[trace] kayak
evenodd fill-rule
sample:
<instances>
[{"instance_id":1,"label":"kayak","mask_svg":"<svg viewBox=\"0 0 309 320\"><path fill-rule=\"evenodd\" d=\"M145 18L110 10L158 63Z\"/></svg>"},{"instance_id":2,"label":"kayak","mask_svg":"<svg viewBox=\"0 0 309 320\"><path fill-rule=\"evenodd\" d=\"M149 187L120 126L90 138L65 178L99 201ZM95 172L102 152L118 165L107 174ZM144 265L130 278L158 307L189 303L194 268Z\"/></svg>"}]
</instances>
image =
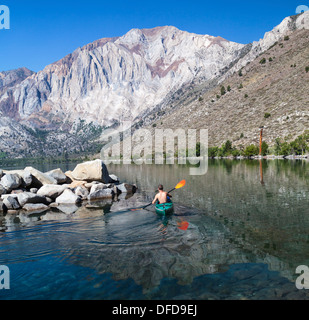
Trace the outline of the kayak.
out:
<instances>
[{"instance_id":1,"label":"kayak","mask_svg":"<svg viewBox=\"0 0 309 320\"><path fill-rule=\"evenodd\" d=\"M167 202L169 203L160 204L156 204L156 213L161 215L165 215L172 214L173 212L173 203L171 202Z\"/></svg>"}]
</instances>

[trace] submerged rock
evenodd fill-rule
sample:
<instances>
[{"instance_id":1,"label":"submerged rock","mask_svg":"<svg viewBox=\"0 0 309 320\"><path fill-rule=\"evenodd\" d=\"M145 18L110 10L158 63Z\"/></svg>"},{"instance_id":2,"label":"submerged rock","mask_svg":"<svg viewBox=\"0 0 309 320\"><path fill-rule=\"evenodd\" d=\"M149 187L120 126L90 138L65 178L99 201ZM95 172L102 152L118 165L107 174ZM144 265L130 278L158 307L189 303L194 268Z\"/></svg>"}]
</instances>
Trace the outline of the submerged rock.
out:
<instances>
[{"instance_id":1,"label":"submerged rock","mask_svg":"<svg viewBox=\"0 0 309 320\"><path fill-rule=\"evenodd\" d=\"M34 204L32 203L28 203L23 206L23 209L29 212L33 212L35 211L37 213L43 212L49 209L50 208L46 205L41 203Z\"/></svg>"},{"instance_id":2,"label":"submerged rock","mask_svg":"<svg viewBox=\"0 0 309 320\"><path fill-rule=\"evenodd\" d=\"M79 207L74 204L59 204L57 208L60 211L66 214L72 214L76 212L79 208Z\"/></svg>"}]
</instances>

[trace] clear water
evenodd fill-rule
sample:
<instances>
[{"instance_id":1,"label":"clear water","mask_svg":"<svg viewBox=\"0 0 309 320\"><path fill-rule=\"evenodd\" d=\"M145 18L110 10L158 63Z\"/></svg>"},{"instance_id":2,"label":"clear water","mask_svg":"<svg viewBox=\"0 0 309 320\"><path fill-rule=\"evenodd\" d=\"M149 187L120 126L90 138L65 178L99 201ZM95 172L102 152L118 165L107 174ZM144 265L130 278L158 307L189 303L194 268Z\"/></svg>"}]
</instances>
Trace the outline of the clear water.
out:
<instances>
[{"instance_id":1,"label":"clear water","mask_svg":"<svg viewBox=\"0 0 309 320\"><path fill-rule=\"evenodd\" d=\"M139 192L127 199L122 198L115 202L101 202L73 209L70 214L57 210L28 216L24 214L0 216L0 265L8 265L11 275L11 290L0 290L0 299L202 299L308 299L307 291L298 291L295 286L295 271L298 265L309 265L309 183L308 174L309 162L278 161L268 162L223 160L210 162L208 173L201 177L189 175L189 167L165 165L126 166L112 165L108 167L110 172L119 176L121 180L138 184ZM188 180L185 187L174 192L175 214L167 219L157 216L153 208L135 212L128 210L150 202L159 183L170 189L183 179ZM74 168L75 164L55 165L66 170ZM36 168L46 171L54 167L46 166Z\"/></svg>"}]
</instances>

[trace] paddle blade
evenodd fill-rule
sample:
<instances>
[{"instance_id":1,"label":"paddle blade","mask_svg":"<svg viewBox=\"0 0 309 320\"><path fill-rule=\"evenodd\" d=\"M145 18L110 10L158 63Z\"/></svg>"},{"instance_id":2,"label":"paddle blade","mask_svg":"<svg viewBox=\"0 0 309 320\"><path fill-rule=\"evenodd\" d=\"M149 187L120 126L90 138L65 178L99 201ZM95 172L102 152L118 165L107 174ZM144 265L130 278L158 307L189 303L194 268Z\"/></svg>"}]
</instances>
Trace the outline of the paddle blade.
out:
<instances>
[{"instance_id":1,"label":"paddle blade","mask_svg":"<svg viewBox=\"0 0 309 320\"><path fill-rule=\"evenodd\" d=\"M190 224L186 221L184 221L176 223L178 224L178 228L181 230L186 231L188 229L189 225Z\"/></svg>"},{"instance_id":2,"label":"paddle blade","mask_svg":"<svg viewBox=\"0 0 309 320\"><path fill-rule=\"evenodd\" d=\"M186 182L186 180L182 180L184 181L179 182L175 188L175 189L179 189L185 186Z\"/></svg>"}]
</instances>

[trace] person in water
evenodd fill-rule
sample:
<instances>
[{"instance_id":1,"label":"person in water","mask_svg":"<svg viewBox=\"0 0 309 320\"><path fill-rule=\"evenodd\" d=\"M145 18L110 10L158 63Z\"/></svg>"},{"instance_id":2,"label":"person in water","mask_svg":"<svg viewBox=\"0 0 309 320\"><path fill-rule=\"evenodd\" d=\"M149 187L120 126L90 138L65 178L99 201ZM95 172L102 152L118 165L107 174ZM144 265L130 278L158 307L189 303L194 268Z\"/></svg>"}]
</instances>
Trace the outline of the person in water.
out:
<instances>
[{"instance_id":1,"label":"person in water","mask_svg":"<svg viewBox=\"0 0 309 320\"><path fill-rule=\"evenodd\" d=\"M158 187L158 189L159 193L156 195L154 200L153 200L152 204L154 204L158 201L159 204L163 204L171 201L170 199L172 196L166 192L164 190L163 185L160 184Z\"/></svg>"}]
</instances>

